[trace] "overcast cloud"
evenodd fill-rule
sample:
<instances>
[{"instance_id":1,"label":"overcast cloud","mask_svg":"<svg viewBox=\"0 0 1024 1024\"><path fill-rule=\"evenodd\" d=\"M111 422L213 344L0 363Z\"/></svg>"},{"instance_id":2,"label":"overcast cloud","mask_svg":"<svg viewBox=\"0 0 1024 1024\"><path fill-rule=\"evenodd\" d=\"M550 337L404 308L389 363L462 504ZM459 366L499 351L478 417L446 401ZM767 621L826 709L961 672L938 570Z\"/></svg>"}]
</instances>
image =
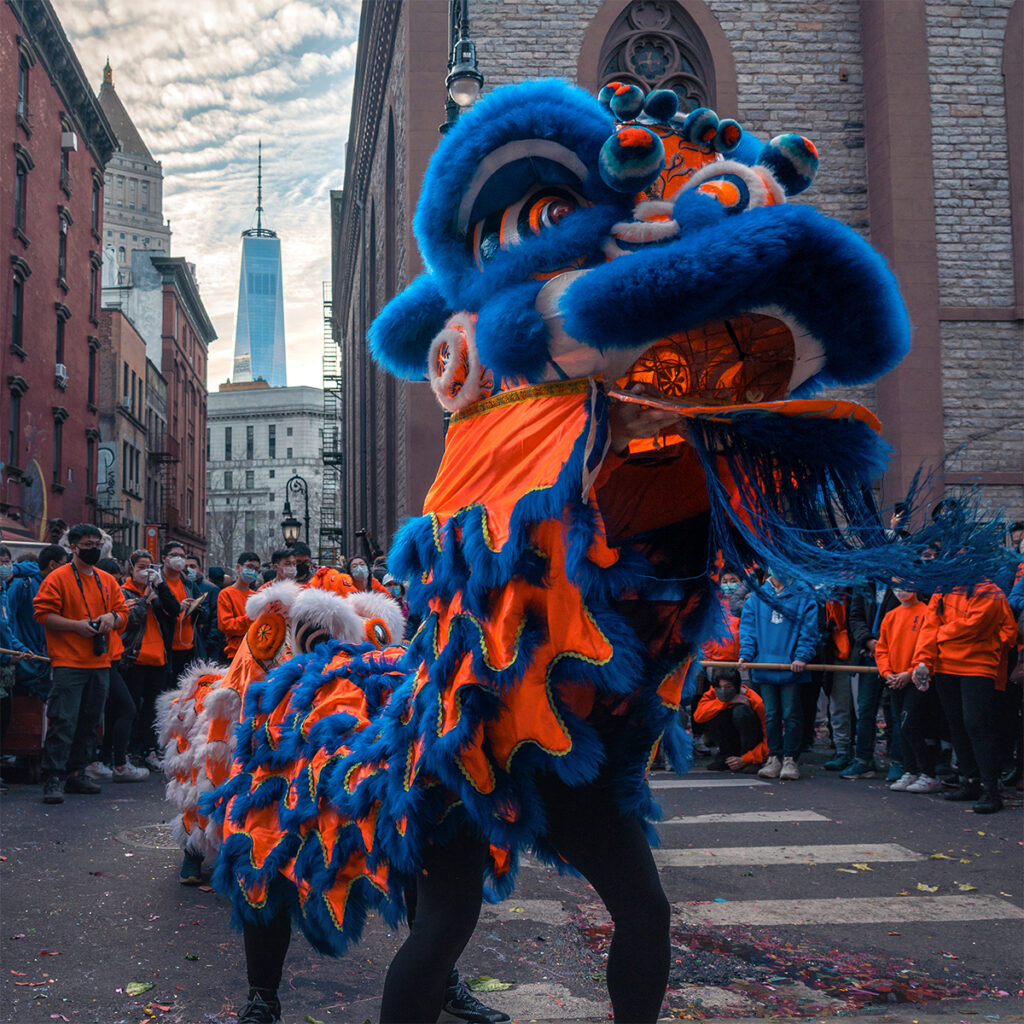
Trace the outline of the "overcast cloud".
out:
<instances>
[{"instance_id":1,"label":"overcast cloud","mask_svg":"<svg viewBox=\"0 0 1024 1024\"><path fill-rule=\"evenodd\" d=\"M282 240L285 319L289 384L320 382L322 335L321 282L330 279L329 190L342 187L358 32L359 0L205 0L180 7L165 0L52 0L94 90L99 90L104 62L110 57L116 90L164 174L164 216L172 222L172 254L194 261L203 299L219 338L210 348L209 385L214 389L231 374L241 231L255 224L257 140L263 141L264 225L276 231Z\"/></svg>"}]
</instances>

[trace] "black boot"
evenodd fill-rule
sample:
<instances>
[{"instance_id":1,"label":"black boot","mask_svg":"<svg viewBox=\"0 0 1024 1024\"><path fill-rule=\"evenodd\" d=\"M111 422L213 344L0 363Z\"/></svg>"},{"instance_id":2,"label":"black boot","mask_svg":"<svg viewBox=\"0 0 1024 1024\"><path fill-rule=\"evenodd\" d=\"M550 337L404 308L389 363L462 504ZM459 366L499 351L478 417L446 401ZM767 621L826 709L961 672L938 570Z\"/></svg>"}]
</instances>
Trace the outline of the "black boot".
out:
<instances>
[{"instance_id":1,"label":"black boot","mask_svg":"<svg viewBox=\"0 0 1024 1024\"><path fill-rule=\"evenodd\" d=\"M972 810L977 814L988 814L997 812L1003 809L1003 804L1000 795L998 782L992 781L982 782L980 798L972 804Z\"/></svg>"},{"instance_id":2,"label":"black boot","mask_svg":"<svg viewBox=\"0 0 1024 1024\"><path fill-rule=\"evenodd\" d=\"M981 785L979 781L968 779L961 777L959 787L944 795L944 800L961 802L977 800L981 795Z\"/></svg>"},{"instance_id":3,"label":"black boot","mask_svg":"<svg viewBox=\"0 0 1024 1024\"><path fill-rule=\"evenodd\" d=\"M510 1024L511 1019L508 1014L485 1005L475 997L464 981L460 979L457 971L454 967L448 979L444 999L444 1011L451 1015L472 1024Z\"/></svg>"},{"instance_id":4,"label":"black boot","mask_svg":"<svg viewBox=\"0 0 1024 1024\"><path fill-rule=\"evenodd\" d=\"M237 1020L238 1024L278 1024L281 1020L281 1009L279 1000L276 994L268 990L262 989L250 988L248 1001L239 1013Z\"/></svg>"}]
</instances>

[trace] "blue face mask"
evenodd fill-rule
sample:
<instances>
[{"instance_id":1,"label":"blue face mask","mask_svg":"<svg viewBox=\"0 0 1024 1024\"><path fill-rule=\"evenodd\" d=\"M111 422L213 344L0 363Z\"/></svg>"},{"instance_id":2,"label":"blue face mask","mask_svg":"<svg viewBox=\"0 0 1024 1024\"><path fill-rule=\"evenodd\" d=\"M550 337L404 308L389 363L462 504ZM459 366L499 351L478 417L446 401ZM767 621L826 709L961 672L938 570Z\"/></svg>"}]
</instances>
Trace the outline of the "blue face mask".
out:
<instances>
[{"instance_id":1,"label":"blue face mask","mask_svg":"<svg viewBox=\"0 0 1024 1024\"><path fill-rule=\"evenodd\" d=\"M242 578L250 583L257 583L260 577L257 570L247 568L242 571Z\"/></svg>"},{"instance_id":2,"label":"blue face mask","mask_svg":"<svg viewBox=\"0 0 1024 1024\"><path fill-rule=\"evenodd\" d=\"M185 571L186 578L190 581L195 581L197 578L197 574L194 568L187 568Z\"/></svg>"},{"instance_id":3,"label":"blue face mask","mask_svg":"<svg viewBox=\"0 0 1024 1024\"><path fill-rule=\"evenodd\" d=\"M364 581L369 577L369 571L366 566L358 565L360 566L353 567L351 575L357 580Z\"/></svg>"},{"instance_id":4,"label":"blue face mask","mask_svg":"<svg viewBox=\"0 0 1024 1024\"><path fill-rule=\"evenodd\" d=\"M0 581L5 581L13 576L13 565L6 563L0 563Z\"/></svg>"},{"instance_id":5,"label":"blue face mask","mask_svg":"<svg viewBox=\"0 0 1024 1024\"><path fill-rule=\"evenodd\" d=\"M727 595L731 595L737 591L739 584L734 582L720 583L720 588L723 593Z\"/></svg>"}]
</instances>

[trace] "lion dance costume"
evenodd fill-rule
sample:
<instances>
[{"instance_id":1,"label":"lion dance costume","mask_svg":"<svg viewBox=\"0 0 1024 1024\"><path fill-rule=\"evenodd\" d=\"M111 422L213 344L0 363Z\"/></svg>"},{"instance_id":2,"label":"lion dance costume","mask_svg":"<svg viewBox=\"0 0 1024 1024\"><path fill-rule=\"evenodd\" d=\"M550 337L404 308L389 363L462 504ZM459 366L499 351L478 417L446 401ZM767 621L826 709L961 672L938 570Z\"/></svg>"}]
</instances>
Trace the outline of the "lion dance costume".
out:
<instances>
[{"instance_id":1,"label":"lion dance costume","mask_svg":"<svg viewBox=\"0 0 1024 1024\"><path fill-rule=\"evenodd\" d=\"M390 372L429 382L451 417L443 460L421 516L405 523L388 557L389 570L410 582L408 600L423 622L407 649L332 641L291 659L249 685L230 778L200 804L224 829L213 881L245 922L267 921L284 906L317 950L338 955L359 937L369 909L395 923L404 913L403 887L419 870L425 849L468 825L490 845L488 884L499 897L511 891L521 850L564 867L546 840L536 781L545 772L575 787L610 769L620 813L648 821L658 815L645 778L660 744L680 771L690 756L676 709L691 691L695 651L720 613L709 578L718 556L737 566L759 561L827 583L914 573L918 547L888 544L869 489L887 454L872 414L854 403L812 398L823 385L865 383L895 366L909 346L908 317L886 262L854 231L788 199L811 184L818 158L809 140L785 134L764 145L705 108L682 115L672 93L608 85L597 100L559 81L539 81L498 89L465 114L442 141L428 169L414 223L427 271L387 305L370 330L371 353ZM635 402L639 385L647 401L679 411L680 425L616 454L609 451L610 396Z\"/></svg>"}]
</instances>

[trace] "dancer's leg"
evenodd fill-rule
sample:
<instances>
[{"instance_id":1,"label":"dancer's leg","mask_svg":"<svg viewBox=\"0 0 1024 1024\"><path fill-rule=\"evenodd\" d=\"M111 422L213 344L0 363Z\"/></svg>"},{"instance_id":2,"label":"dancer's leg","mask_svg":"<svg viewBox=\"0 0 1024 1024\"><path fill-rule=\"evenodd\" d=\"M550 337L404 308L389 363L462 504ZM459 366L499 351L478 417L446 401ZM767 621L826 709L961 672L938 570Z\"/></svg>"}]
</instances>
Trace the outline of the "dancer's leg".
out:
<instances>
[{"instance_id":1,"label":"dancer's leg","mask_svg":"<svg viewBox=\"0 0 1024 1024\"><path fill-rule=\"evenodd\" d=\"M291 935L291 919L287 907L282 906L274 917L265 925L256 925L246 922L243 931L248 983L250 987L250 994L257 993L268 1002L277 996Z\"/></svg>"},{"instance_id":2,"label":"dancer's leg","mask_svg":"<svg viewBox=\"0 0 1024 1024\"><path fill-rule=\"evenodd\" d=\"M635 1024L657 1021L667 985L670 956L669 927L670 910L649 845L639 821L617 812L610 782L605 775L589 786L569 787L550 774L541 780L540 789L545 802L548 821L547 835L557 851L591 883L613 918L614 932L608 958L607 979L616 1022Z\"/></svg>"},{"instance_id":3,"label":"dancer's leg","mask_svg":"<svg viewBox=\"0 0 1024 1024\"><path fill-rule=\"evenodd\" d=\"M409 936L392 961L385 980L380 1016L381 1024L418 1024L435 1021L441 1013L446 985L451 971L472 934L479 916L482 897L483 877L488 851L488 844L466 827L444 847L428 846L424 855L422 875L418 876L414 918L411 923Z\"/></svg>"}]
</instances>

